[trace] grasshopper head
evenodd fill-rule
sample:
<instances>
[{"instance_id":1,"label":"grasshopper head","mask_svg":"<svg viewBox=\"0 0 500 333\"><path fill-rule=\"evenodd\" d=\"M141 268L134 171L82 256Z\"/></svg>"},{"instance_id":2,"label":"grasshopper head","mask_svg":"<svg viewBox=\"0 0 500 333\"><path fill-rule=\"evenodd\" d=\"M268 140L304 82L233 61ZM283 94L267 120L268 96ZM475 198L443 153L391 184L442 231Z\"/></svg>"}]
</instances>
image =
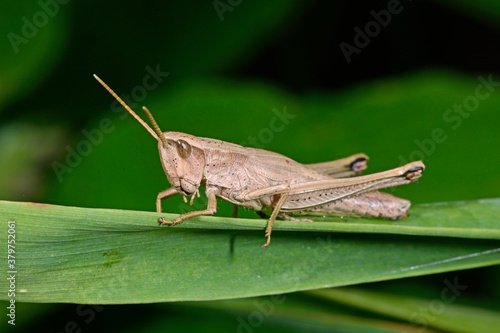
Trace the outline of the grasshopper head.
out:
<instances>
[{"instance_id":1,"label":"grasshopper head","mask_svg":"<svg viewBox=\"0 0 500 333\"><path fill-rule=\"evenodd\" d=\"M156 122L149 110L145 107L143 107L150 121L157 136L153 136L158 140L158 147L162 166L169 182L181 194L187 196L197 193L202 181L203 177L205 162L205 157L202 149L197 146L197 138L188 134L177 132L162 132Z\"/></svg>"},{"instance_id":2,"label":"grasshopper head","mask_svg":"<svg viewBox=\"0 0 500 333\"><path fill-rule=\"evenodd\" d=\"M198 147L197 143L197 138L188 134L176 132L165 132L161 134L165 141L167 146L160 140L158 146L161 162L169 182L183 195L191 195L197 192L200 185L202 183L205 165L205 156L203 150Z\"/></svg>"},{"instance_id":3,"label":"grasshopper head","mask_svg":"<svg viewBox=\"0 0 500 333\"><path fill-rule=\"evenodd\" d=\"M125 109L158 141L158 146L162 165L169 181L174 188L180 193L187 196L196 193L203 179L204 168L205 164L205 157L202 149L197 146L197 138L187 134L175 132L162 132L148 109L144 106L143 108L151 122L153 129L138 116L111 88L98 77L94 75L96 79L112 96L116 98Z\"/></svg>"}]
</instances>

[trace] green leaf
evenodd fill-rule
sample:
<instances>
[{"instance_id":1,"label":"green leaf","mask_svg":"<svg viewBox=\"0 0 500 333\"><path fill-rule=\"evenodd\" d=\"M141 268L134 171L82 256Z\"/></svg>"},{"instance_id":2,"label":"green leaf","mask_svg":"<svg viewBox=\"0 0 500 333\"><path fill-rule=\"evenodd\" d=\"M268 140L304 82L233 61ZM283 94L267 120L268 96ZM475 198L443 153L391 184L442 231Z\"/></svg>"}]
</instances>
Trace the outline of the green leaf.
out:
<instances>
[{"instance_id":1,"label":"green leaf","mask_svg":"<svg viewBox=\"0 0 500 333\"><path fill-rule=\"evenodd\" d=\"M166 301L219 299L281 293L391 279L498 264L500 260L500 244L494 216L498 215L499 199L466 203L445 204L415 208L415 215L403 221L425 235L433 235L435 231L431 222L424 219L439 218L438 229L450 227L448 237L365 234L374 231L373 222L358 223L342 234L329 232L346 231L346 224L277 222L273 235L273 241L268 249L261 249L265 220L246 220L217 217L202 217L189 220L176 227L168 228L156 226L157 213L100 209L92 209L0 201L0 215L5 219L1 226L3 240L7 238L8 221L15 221L16 253L16 300L25 302L122 303L138 303ZM395 224L385 221L379 221L387 229L398 233L403 220ZM479 239L457 238L465 236L465 231L456 232L463 227ZM8 289L7 280L2 280L0 288ZM7 262L5 250L0 259ZM294 230L297 232L280 232L284 230ZM175 215L161 214L167 218Z\"/></svg>"},{"instance_id":2,"label":"green leaf","mask_svg":"<svg viewBox=\"0 0 500 333\"><path fill-rule=\"evenodd\" d=\"M428 326L452 332L475 332L492 333L497 332L500 325L500 313L480 308L454 304L453 303L468 286L460 284L459 281L450 281L442 287L447 291L441 293L437 299L426 299L411 297L401 297L401 295L394 295L356 289L342 288L307 292L313 295L338 303L349 305L354 307L404 320L424 329ZM456 290L457 284L461 288Z\"/></svg>"},{"instance_id":3,"label":"green leaf","mask_svg":"<svg viewBox=\"0 0 500 333\"><path fill-rule=\"evenodd\" d=\"M250 329L256 329L273 332L303 332L303 328L307 326L307 332L342 332L363 333L368 332L383 333L419 332L422 327L396 321L377 318L371 318L348 306L332 302L311 302L311 297L306 297L302 294L293 294L289 295L275 295L268 297L258 297L247 299L239 299L204 302L177 302L173 306L167 303L157 306L165 312L171 312L173 308L189 310L194 315L212 310L211 316L224 314L226 316L224 324L227 332L234 331L250 331ZM162 326L169 330L175 330L172 324L172 318L159 317L154 327ZM200 321L194 319L190 325L198 326ZM426 332L434 332L432 329ZM219 332L224 330L219 328Z\"/></svg>"}]
</instances>

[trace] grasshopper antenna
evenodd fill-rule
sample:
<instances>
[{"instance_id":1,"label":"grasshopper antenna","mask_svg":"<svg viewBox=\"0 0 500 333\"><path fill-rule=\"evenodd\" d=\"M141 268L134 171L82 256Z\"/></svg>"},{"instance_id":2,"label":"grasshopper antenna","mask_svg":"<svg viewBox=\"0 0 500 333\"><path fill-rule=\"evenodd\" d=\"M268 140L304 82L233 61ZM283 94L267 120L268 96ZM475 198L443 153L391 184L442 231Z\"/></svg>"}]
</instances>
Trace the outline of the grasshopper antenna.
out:
<instances>
[{"instance_id":1,"label":"grasshopper antenna","mask_svg":"<svg viewBox=\"0 0 500 333\"><path fill-rule=\"evenodd\" d=\"M147 115L154 129L158 135L164 146L166 148L170 147L170 144L168 144L164 136L163 137L163 133L156 122L151 113L145 106L143 106L143 110Z\"/></svg>"},{"instance_id":2,"label":"grasshopper antenna","mask_svg":"<svg viewBox=\"0 0 500 333\"><path fill-rule=\"evenodd\" d=\"M103 81L96 75L94 73L94 77L117 101L141 124L157 141L161 141L166 148L170 146L166 141L159 127L149 111L144 106L143 108L146 113L151 121L155 130L155 131L134 112L115 92Z\"/></svg>"}]
</instances>

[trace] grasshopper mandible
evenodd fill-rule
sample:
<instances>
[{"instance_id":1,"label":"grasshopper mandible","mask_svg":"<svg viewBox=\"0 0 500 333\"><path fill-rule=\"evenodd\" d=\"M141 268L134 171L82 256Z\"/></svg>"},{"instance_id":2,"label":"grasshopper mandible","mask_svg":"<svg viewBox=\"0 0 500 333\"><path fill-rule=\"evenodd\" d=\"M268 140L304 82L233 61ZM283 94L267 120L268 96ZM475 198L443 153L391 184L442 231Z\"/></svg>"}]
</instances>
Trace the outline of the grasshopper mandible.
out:
<instances>
[{"instance_id":1,"label":"grasshopper mandible","mask_svg":"<svg viewBox=\"0 0 500 333\"><path fill-rule=\"evenodd\" d=\"M377 191L379 189L406 184L419 179L424 169L424 164L419 160L394 169L365 176L353 177L365 169L368 158L365 154L358 154L338 160L308 165L301 164L283 155L261 149L249 148L215 139L204 138L178 132L162 132L148 109L143 107L152 125L153 129L138 116L113 90L94 74L96 80L157 140L161 163L171 187L159 193L156 200L156 212L161 213L161 200L180 193L187 203L187 197L191 196L191 204L199 192L199 187L204 185L208 201L207 208L203 210L188 212L170 221L160 217L158 223L173 226L195 216L216 214L217 208L217 196L236 205L255 209L260 216L268 218L265 234L267 241L262 247L266 248L270 244L272 227L278 215L285 220L306 221L291 217L286 213L303 213L365 216L398 219L405 217L410 206L410 201Z\"/></svg>"}]
</instances>

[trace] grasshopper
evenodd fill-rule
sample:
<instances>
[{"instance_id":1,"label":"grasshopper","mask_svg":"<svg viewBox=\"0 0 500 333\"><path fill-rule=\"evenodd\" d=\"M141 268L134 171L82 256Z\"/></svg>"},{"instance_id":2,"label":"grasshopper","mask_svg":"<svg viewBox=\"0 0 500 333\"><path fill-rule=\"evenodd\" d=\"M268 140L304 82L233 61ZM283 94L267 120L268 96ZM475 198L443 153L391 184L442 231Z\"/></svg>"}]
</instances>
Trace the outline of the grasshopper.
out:
<instances>
[{"instance_id":1,"label":"grasshopper","mask_svg":"<svg viewBox=\"0 0 500 333\"><path fill-rule=\"evenodd\" d=\"M292 217L287 214L322 214L349 215L398 219L406 217L411 202L376 190L406 184L417 180L421 175L425 167L421 161L413 162L394 169L364 176L350 177L357 175L366 168L368 157L363 154L357 154L338 160L313 164L301 164L283 155L262 149L250 148L214 139L200 137L178 132L162 132L148 109L142 107L152 125L153 129L136 114L111 88L94 74L96 80L157 140L161 164L171 187L159 193L156 200L156 212L162 213L161 201L178 193L182 195L185 202L190 195L192 204L195 197L199 197L199 187L204 185L208 203L206 209L186 213L172 220L167 220L162 217L158 219L159 224L173 226L196 216L216 214L217 208L217 197L237 205L254 209L262 217L268 218L265 234L267 240L263 248L270 245L273 224L278 216L288 221L312 221Z\"/></svg>"}]
</instances>

